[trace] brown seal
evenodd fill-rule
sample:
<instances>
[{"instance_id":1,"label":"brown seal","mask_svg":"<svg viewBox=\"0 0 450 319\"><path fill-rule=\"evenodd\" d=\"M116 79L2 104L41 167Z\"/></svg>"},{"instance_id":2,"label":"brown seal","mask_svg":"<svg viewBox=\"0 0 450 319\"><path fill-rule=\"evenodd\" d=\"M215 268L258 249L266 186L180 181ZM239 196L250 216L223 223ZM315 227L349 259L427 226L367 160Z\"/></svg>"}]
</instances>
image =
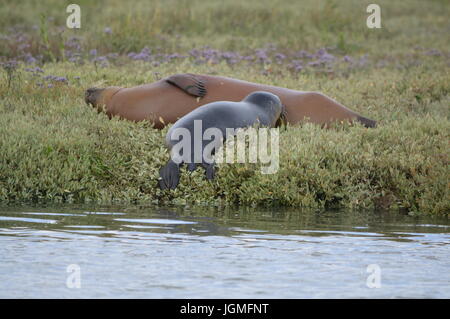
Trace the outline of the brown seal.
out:
<instances>
[{"instance_id":1,"label":"brown seal","mask_svg":"<svg viewBox=\"0 0 450 319\"><path fill-rule=\"evenodd\" d=\"M100 88L91 88L87 90L85 99L87 103L106 113L110 117L115 116L134 121L147 120L153 122L155 127L161 129L167 124L176 122L180 118L200 106L217 101L232 101L237 102L243 99L249 94L256 91L267 91L278 96L285 108L286 121L290 124L309 122L327 126L333 122L340 121L359 122L368 127L376 127L376 122L360 115L321 93L317 92L301 91L249 82L231 78L219 76L184 74L177 74L150 84L146 84L129 88L114 87Z\"/></svg>"}]
</instances>

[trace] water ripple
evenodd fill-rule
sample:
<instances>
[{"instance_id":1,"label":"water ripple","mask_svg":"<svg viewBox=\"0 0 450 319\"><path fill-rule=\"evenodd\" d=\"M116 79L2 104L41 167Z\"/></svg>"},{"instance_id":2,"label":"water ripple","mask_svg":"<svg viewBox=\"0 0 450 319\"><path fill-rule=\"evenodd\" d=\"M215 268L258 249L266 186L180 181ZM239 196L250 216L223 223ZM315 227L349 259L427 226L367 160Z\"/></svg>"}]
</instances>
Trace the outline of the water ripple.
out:
<instances>
[{"instance_id":1,"label":"water ripple","mask_svg":"<svg viewBox=\"0 0 450 319\"><path fill-rule=\"evenodd\" d=\"M41 297L48 298L115 298L119 297L152 298L328 298L382 298L405 297L448 298L450 294L448 247L450 243L449 228L445 221L419 220L407 217L396 220L371 220L374 215L350 215L347 220L344 214L312 215L273 213L250 213L235 211L225 215L218 211L203 215L193 210L168 210L140 208L99 208L59 209L42 209L33 211L8 208L0 213L0 297L31 298ZM67 265L78 264L82 275L82 290L71 290L66 287ZM379 265L382 276L382 289L369 289L366 284L368 265Z\"/></svg>"},{"instance_id":2,"label":"water ripple","mask_svg":"<svg viewBox=\"0 0 450 319\"><path fill-rule=\"evenodd\" d=\"M13 217L4 216L0 216L0 221L15 221L33 223L39 223L56 224L57 222L57 220L44 219L31 218Z\"/></svg>"}]
</instances>

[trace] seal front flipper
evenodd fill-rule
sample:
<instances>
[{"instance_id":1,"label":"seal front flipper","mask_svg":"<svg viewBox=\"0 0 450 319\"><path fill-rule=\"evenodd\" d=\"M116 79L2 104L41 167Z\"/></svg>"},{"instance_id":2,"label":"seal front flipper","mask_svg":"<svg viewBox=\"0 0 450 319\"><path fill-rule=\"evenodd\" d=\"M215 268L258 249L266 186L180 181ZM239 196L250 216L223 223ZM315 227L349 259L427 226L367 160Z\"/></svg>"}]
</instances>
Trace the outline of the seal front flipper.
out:
<instances>
[{"instance_id":1,"label":"seal front flipper","mask_svg":"<svg viewBox=\"0 0 450 319\"><path fill-rule=\"evenodd\" d=\"M190 95L197 97L204 97L207 93L205 85L205 81L202 76L191 74L176 74L166 78L166 82L177 87L185 92Z\"/></svg>"},{"instance_id":2,"label":"seal front flipper","mask_svg":"<svg viewBox=\"0 0 450 319\"><path fill-rule=\"evenodd\" d=\"M164 190L167 189L175 189L179 183L180 177L180 171L179 164L176 164L174 161L170 160L169 161L165 166L160 169L160 178L158 182L160 189Z\"/></svg>"},{"instance_id":3,"label":"seal front flipper","mask_svg":"<svg viewBox=\"0 0 450 319\"><path fill-rule=\"evenodd\" d=\"M205 175L207 180L210 180L214 179L215 173L215 168L214 163L209 164L205 163L202 164L202 165L205 169Z\"/></svg>"}]
</instances>

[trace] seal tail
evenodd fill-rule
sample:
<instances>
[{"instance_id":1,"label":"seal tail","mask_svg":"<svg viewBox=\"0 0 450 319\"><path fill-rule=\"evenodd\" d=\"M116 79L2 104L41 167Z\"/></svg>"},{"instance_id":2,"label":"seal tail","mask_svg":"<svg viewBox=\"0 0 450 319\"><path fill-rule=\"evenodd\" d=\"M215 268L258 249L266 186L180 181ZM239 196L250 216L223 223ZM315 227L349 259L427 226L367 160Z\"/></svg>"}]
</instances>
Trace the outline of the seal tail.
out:
<instances>
[{"instance_id":1,"label":"seal tail","mask_svg":"<svg viewBox=\"0 0 450 319\"><path fill-rule=\"evenodd\" d=\"M169 160L167 164L163 167L160 170L160 178L158 182L160 189L164 190L167 189L175 189L179 183L180 177L180 171L179 164L176 164L173 160Z\"/></svg>"},{"instance_id":2,"label":"seal tail","mask_svg":"<svg viewBox=\"0 0 450 319\"><path fill-rule=\"evenodd\" d=\"M377 124L377 122L373 120L366 118L362 116L358 116L357 119L360 123L362 123L365 127L370 128L375 128Z\"/></svg>"}]
</instances>

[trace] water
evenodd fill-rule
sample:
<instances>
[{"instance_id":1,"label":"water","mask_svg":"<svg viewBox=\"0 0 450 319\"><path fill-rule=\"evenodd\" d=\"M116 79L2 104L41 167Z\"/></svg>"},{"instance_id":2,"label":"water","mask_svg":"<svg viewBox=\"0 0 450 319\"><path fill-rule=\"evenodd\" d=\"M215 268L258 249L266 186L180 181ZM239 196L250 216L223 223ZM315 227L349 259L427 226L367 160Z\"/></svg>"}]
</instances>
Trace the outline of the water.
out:
<instances>
[{"instance_id":1,"label":"water","mask_svg":"<svg viewBox=\"0 0 450 319\"><path fill-rule=\"evenodd\" d=\"M450 260L449 256L450 224L449 219L433 219L404 216L397 213L351 212L340 211L320 212L293 210L225 210L206 208L100 207L67 206L39 207L0 207L0 298L450 298Z\"/></svg>"}]
</instances>

